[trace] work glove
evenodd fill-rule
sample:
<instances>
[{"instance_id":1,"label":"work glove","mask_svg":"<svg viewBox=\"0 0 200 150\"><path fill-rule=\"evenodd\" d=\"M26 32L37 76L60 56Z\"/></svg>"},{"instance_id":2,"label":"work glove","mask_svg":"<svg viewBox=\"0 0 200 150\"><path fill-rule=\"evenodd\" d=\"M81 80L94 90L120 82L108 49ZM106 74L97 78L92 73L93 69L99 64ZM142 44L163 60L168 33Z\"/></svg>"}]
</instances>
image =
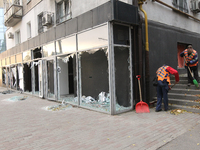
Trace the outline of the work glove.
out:
<instances>
[{"instance_id":1,"label":"work glove","mask_svg":"<svg viewBox=\"0 0 200 150\"><path fill-rule=\"evenodd\" d=\"M187 66L191 63L189 62L185 63L187 64Z\"/></svg>"}]
</instances>

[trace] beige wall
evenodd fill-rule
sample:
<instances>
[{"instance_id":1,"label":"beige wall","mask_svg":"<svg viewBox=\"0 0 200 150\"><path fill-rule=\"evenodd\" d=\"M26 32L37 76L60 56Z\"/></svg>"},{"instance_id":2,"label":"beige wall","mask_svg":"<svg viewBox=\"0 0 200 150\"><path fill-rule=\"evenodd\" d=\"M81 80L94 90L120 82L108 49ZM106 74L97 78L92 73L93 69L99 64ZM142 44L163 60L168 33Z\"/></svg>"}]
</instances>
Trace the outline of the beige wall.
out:
<instances>
[{"instance_id":1,"label":"beige wall","mask_svg":"<svg viewBox=\"0 0 200 150\"><path fill-rule=\"evenodd\" d=\"M3 8L3 0L0 0L0 8Z\"/></svg>"},{"instance_id":2,"label":"beige wall","mask_svg":"<svg viewBox=\"0 0 200 150\"><path fill-rule=\"evenodd\" d=\"M22 0L23 6L23 15L24 15L34 7L40 2L43 0L31 0L27 5L27 0Z\"/></svg>"}]
</instances>

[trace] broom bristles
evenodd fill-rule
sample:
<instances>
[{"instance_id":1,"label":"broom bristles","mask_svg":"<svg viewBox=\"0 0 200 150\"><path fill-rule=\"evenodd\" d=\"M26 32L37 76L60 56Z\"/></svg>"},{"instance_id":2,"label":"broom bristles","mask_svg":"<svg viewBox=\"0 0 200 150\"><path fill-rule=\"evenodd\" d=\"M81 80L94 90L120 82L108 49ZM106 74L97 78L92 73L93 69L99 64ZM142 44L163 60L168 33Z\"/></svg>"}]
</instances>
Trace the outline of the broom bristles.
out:
<instances>
[{"instance_id":1,"label":"broom bristles","mask_svg":"<svg viewBox=\"0 0 200 150\"><path fill-rule=\"evenodd\" d=\"M196 80L195 78L193 81L193 82L196 87L199 87L199 85L197 81Z\"/></svg>"}]
</instances>

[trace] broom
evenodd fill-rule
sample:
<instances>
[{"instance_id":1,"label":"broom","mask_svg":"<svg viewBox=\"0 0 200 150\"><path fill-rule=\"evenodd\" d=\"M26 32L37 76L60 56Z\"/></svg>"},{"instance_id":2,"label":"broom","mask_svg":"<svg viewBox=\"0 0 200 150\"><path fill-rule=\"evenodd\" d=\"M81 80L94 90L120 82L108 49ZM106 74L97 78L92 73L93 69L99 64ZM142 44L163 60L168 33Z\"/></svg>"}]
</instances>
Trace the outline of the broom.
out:
<instances>
[{"instance_id":1,"label":"broom","mask_svg":"<svg viewBox=\"0 0 200 150\"><path fill-rule=\"evenodd\" d=\"M193 79L194 86L195 85L198 89L199 85L196 79L195 80L189 66L187 66L190 73ZM185 62L187 62L185 58L185 55L184 58Z\"/></svg>"}]
</instances>

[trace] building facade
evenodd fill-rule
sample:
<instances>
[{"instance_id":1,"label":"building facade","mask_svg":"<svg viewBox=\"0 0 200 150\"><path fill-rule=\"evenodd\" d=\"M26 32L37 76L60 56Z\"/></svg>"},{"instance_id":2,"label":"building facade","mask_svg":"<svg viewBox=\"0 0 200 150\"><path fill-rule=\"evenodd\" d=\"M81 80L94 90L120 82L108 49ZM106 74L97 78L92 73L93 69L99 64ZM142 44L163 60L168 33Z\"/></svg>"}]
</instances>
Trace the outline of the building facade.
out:
<instances>
[{"instance_id":1,"label":"building facade","mask_svg":"<svg viewBox=\"0 0 200 150\"><path fill-rule=\"evenodd\" d=\"M143 101L149 103L156 92L152 85L153 78L158 67L164 64L169 65L182 71L183 63L178 54L190 43L197 51L200 47L199 42L199 15L197 9L192 10L190 4L189 0L182 1L154 0L145 1L143 0L85 0L80 4L80 0L4 0L4 23L7 27L6 34L6 40L7 50L0 55L0 85L22 91L32 95L51 100L62 101L78 106L111 114L115 114L133 110L136 103L139 102L138 82L135 75L141 75L142 91Z\"/></svg>"}]
</instances>

